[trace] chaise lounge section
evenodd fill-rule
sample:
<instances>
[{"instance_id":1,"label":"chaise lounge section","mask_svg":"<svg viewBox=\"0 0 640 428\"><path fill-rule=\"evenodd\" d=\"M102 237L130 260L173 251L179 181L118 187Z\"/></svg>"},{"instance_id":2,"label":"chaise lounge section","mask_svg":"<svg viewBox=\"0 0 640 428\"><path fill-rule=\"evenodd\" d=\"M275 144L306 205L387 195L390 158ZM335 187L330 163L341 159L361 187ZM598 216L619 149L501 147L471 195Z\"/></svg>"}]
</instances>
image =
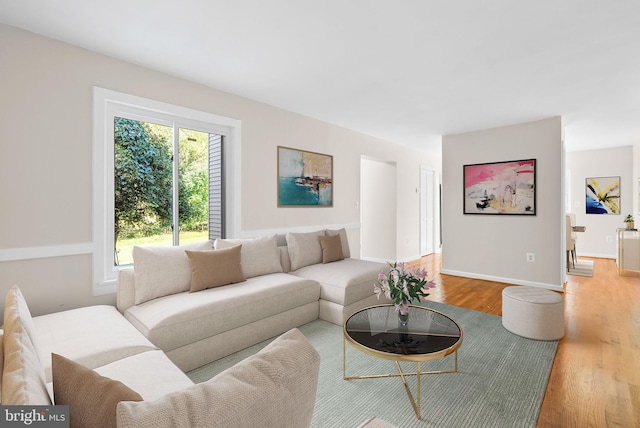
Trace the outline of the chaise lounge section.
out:
<instances>
[{"instance_id":1,"label":"chaise lounge section","mask_svg":"<svg viewBox=\"0 0 640 428\"><path fill-rule=\"evenodd\" d=\"M313 242L314 233L290 233L286 235L287 249L285 255L289 260L283 261L283 266L288 266L292 275L316 281L320 284L319 318L341 326L350 315L368 306L383 303L391 303L385 299L379 301L373 293L373 285L382 271L388 274L389 266L382 263L350 258L350 252L347 235L345 229L326 230L324 235L320 232L316 232L318 238ZM326 256L332 246L340 246L341 250L337 256ZM320 237L326 238L320 241Z\"/></svg>"}]
</instances>

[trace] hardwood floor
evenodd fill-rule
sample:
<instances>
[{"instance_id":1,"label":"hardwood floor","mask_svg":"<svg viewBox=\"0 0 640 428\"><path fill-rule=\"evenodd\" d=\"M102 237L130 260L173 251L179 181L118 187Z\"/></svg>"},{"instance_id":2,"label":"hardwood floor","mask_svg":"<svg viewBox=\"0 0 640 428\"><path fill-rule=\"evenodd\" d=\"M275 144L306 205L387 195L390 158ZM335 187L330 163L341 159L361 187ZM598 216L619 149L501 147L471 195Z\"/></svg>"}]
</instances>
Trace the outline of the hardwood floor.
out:
<instances>
[{"instance_id":1,"label":"hardwood floor","mask_svg":"<svg viewBox=\"0 0 640 428\"><path fill-rule=\"evenodd\" d=\"M537 424L537 428L558 427L640 427L640 278L618 276L614 259L586 259L594 260L594 277L567 276L568 281L565 290L565 336L560 341L550 376ZM437 285L427 299L496 315L501 315L501 292L508 284L444 275L440 274L440 255L430 255L410 263L427 269Z\"/></svg>"}]
</instances>

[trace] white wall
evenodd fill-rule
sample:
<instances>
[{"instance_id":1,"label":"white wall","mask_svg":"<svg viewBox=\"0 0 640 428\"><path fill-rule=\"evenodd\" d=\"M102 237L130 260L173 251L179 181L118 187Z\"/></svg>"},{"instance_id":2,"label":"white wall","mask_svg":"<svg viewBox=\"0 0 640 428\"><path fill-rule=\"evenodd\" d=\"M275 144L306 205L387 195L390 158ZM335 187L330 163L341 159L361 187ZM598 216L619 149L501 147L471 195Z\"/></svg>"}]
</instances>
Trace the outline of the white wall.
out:
<instances>
[{"instance_id":1,"label":"white wall","mask_svg":"<svg viewBox=\"0 0 640 428\"><path fill-rule=\"evenodd\" d=\"M576 215L576 224L587 226L586 232L577 234L576 250L578 255L609 258L616 258L616 228L624 226L623 219L628 214L634 214L637 226L640 219L636 214L638 210L636 190L638 175L634 173L633 158L634 151L632 146L628 146L597 150L568 152L566 157L567 161L567 167L571 173L570 183L571 191L571 209ZM620 205L621 215L608 215L586 214L586 179L590 177L606 177L608 176L620 176L620 188L621 194Z\"/></svg>"},{"instance_id":2,"label":"white wall","mask_svg":"<svg viewBox=\"0 0 640 428\"><path fill-rule=\"evenodd\" d=\"M396 224L397 208L396 196L397 190L397 169L395 164L369 159L362 159L361 169L362 181L362 258L384 262L396 260L397 235L396 228L389 228L388 224Z\"/></svg>"},{"instance_id":3,"label":"white wall","mask_svg":"<svg viewBox=\"0 0 640 428\"><path fill-rule=\"evenodd\" d=\"M563 180L561 117L556 117L545 120L443 137L443 231L442 272L461 276L557 289L562 289L563 277L563 246L562 242L563 200L562 184ZM490 162L518 160L536 158L536 216L500 215L463 215L463 165ZM535 262L531 263L526 260L526 253L535 253Z\"/></svg>"},{"instance_id":4,"label":"white wall","mask_svg":"<svg viewBox=\"0 0 640 428\"><path fill-rule=\"evenodd\" d=\"M419 199L414 189L419 186L419 169L421 164L440 171L440 158L422 152L290 112L121 61L0 24L0 192L0 296L13 284L20 285L35 315L80 306L115 302L114 294L95 298L91 293L93 240L92 232L92 87L96 86L236 119L242 121L242 168L240 228L243 237L295 228L318 228L336 225L348 225L352 256L360 255L360 210L355 203L360 201L360 162L362 156L388 160L397 164L397 224L388 224L397 234L396 258L403 259L417 257L419 252ZM276 203L277 145L293 147L334 155L334 206L330 208L278 208Z\"/></svg>"},{"instance_id":5,"label":"white wall","mask_svg":"<svg viewBox=\"0 0 640 428\"><path fill-rule=\"evenodd\" d=\"M633 209L634 217L636 222L640 222L640 142L638 142L633 144L633 170L632 174L633 190L633 203L634 211Z\"/></svg>"}]
</instances>

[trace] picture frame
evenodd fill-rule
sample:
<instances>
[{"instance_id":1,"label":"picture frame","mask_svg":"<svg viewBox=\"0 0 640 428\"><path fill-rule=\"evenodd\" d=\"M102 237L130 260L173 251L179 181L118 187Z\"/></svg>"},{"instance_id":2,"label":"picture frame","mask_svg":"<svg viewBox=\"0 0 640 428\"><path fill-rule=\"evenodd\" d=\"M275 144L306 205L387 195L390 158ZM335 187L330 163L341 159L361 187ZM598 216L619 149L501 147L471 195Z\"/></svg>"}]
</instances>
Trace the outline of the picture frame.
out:
<instances>
[{"instance_id":1,"label":"picture frame","mask_svg":"<svg viewBox=\"0 0 640 428\"><path fill-rule=\"evenodd\" d=\"M620 186L620 176L608 176L604 177L591 177L585 179L585 186L586 204L585 208L586 214L611 215L618 215L621 213L620 208L621 197Z\"/></svg>"},{"instance_id":2,"label":"picture frame","mask_svg":"<svg viewBox=\"0 0 640 428\"><path fill-rule=\"evenodd\" d=\"M333 156L289 147L277 146L278 160L277 207L333 207Z\"/></svg>"},{"instance_id":3,"label":"picture frame","mask_svg":"<svg viewBox=\"0 0 640 428\"><path fill-rule=\"evenodd\" d=\"M515 215L536 216L536 159L525 159L521 160L503 161L463 165L463 214L500 215Z\"/></svg>"}]
</instances>

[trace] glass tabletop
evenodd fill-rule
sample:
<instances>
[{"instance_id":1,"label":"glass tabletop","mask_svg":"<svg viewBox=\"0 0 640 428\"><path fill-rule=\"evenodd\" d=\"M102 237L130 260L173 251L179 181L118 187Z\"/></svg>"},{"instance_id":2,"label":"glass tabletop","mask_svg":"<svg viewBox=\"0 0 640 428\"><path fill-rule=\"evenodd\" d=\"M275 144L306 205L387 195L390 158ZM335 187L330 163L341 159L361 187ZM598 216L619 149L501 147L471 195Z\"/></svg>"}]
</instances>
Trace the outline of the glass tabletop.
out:
<instances>
[{"instance_id":1,"label":"glass tabletop","mask_svg":"<svg viewBox=\"0 0 640 428\"><path fill-rule=\"evenodd\" d=\"M345 339L362 350L375 354L384 358L401 360L408 356L415 356L422 360L442 357L455 351L461 345L463 334L461 328L454 320L439 312L428 308L417 306L410 306L408 321L406 327L401 325L397 314L393 305L380 305L367 308L357 312L347 319L344 325Z\"/></svg>"}]
</instances>

